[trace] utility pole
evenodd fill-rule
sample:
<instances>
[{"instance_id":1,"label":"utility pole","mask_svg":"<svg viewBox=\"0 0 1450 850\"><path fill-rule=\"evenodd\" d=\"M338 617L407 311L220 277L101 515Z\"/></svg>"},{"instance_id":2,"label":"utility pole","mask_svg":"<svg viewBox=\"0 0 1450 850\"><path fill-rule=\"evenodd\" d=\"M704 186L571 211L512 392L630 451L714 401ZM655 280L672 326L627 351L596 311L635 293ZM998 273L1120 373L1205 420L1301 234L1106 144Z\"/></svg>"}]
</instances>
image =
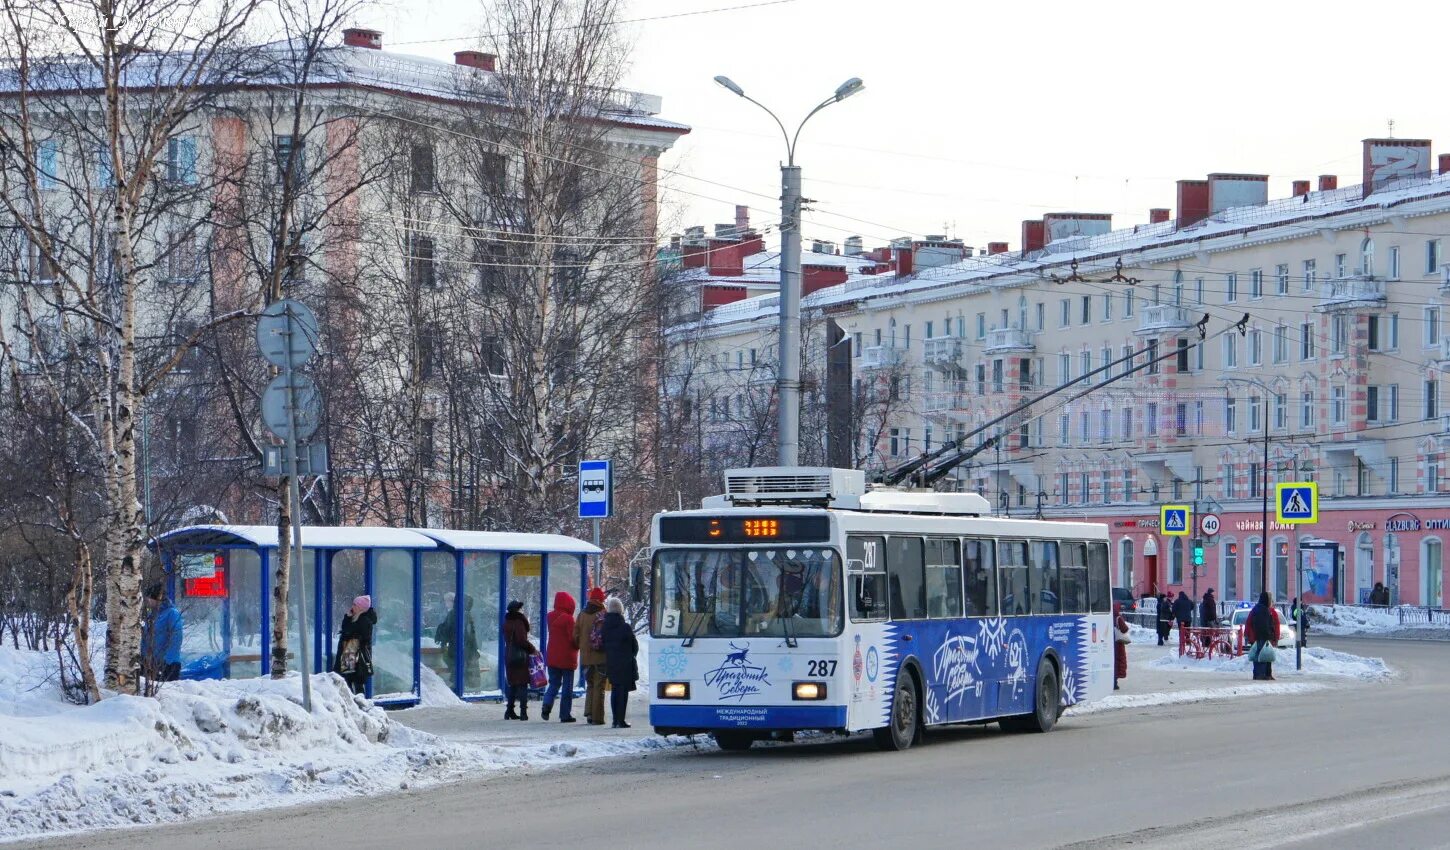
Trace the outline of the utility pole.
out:
<instances>
[{"instance_id":1,"label":"utility pole","mask_svg":"<svg viewBox=\"0 0 1450 850\"><path fill-rule=\"evenodd\" d=\"M836 89L832 96L815 107L801 122L792 137L774 112L744 93L744 89L724 75L714 77L715 82L740 97L760 107L777 122L786 143L787 161L781 167L782 196L779 300L780 319L777 388L778 466L797 466L799 455L800 370L800 306L801 294L800 215L803 202L801 194L801 168L794 163L796 143L806 122L819 111L862 90L865 86L859 78L851 78Z\"/></svg>"}]
</instances>

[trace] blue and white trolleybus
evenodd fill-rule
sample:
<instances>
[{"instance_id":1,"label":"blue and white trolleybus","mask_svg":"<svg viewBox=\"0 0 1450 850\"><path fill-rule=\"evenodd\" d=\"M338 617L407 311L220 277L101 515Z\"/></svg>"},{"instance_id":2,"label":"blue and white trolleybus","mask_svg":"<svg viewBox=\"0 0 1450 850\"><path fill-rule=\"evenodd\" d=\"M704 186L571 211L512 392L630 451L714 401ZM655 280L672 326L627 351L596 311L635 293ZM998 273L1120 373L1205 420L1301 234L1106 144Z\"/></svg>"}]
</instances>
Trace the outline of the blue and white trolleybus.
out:
<instances>
[{"instance_id":1,"label":"blue and white trolleybus","mask_svg":"<svg viewBox=\"0 0 1450 850\"><path fill-rule=\"evenodd\" d=\"M868 488L860 471L817 468L761 468L728 471L725 495L707 499L702 509L661 513L652 522L650 721L660 734L712 734L722 749L747 749L755 740L786 737L795 731L872 732L879 746L899 751L920 740L925 726L999 721L1008 730L1047 732L1066 706L1106 696L1112 690L1113 661L1107 530L1105 525L994 517L981 495Z\"/></svg>"}]
</instances>

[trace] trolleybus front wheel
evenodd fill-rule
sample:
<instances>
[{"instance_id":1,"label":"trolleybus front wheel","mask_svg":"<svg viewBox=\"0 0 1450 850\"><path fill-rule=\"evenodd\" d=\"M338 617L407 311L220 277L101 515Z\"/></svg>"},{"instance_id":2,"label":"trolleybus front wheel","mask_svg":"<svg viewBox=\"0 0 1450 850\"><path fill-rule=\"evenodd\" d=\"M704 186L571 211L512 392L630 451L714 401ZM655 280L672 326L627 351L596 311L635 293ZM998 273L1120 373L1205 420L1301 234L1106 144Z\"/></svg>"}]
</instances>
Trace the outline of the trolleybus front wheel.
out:
<instances>
[{"instance_id":1,"label":"trolleybus front wheel","mask_svg":"<svg viewBox=\"0 0 1450 850\"><path fill-rule=\"evenodd\" d=\"M715 731L713 736L718 746L724 751L744 751L750 749L755 741L754 737L747 733L728 731Z\"/></svg>"},{"instance_id":2,"label":"trolleybus front wheel","mask_svg":"<svg viewBox=\"0 0 1450 850\"><path fill-rule=\"evenodd\" d=\"M873 730L874 741L881 750L898 751L908 749L917 737L919 719L917 686L914 678L904 667L898 674L894 690L889 726Z\"/></svg>"}]
</instances>

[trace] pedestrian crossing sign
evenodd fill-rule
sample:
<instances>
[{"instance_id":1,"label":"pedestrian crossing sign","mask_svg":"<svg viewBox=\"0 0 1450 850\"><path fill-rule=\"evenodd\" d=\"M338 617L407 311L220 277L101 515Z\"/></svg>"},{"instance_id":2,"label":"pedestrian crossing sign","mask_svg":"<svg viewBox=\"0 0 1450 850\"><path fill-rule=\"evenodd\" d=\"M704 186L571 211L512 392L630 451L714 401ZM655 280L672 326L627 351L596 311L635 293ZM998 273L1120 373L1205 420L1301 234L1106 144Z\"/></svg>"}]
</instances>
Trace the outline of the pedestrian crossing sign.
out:
<instances>
[{"instance_id":1,"label":"pedestrian crossing sign","mask_svg":"<svg viewBox=\"0 0 1450 850\"><path fill-rule=\"evenodd\" d=\"M1317 482L1293 482L1291 483L1277 483L1276 488L1276 521L1285 524L1312 524L1318 521Z\"/></svg>"},{"instance_id":2,"label":"pedestrian crossing sign","mask_svg":"<svg viewBox=\"0 0 1450 850\"><path fill-rule=\"evenodd\" d=\"M1191 534L1192 524L1192 512L1190 506L1184 505L1163 505L1160 511L1160 531L1163 535L1172 536L1187 536Z\"/></svg>"}]
</instances>

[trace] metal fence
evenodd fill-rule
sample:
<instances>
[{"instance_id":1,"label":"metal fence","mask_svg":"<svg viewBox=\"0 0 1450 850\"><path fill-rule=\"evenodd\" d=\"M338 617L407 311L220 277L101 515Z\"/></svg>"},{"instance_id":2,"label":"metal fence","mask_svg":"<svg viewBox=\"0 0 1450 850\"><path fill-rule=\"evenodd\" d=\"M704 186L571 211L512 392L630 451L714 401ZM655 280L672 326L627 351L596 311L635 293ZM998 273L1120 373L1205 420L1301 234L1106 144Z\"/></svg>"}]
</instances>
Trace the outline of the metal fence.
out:
<instances>
[{"instance_id":1,"label":"metal fence","mask_svg":"<svg viewBox=\"0 0 1450 850\"><path fill-rule=\"evenodd\" d=\"M1437 608L1422 606L1407 606L1403 605L1396 608L1401 625L1423 623L1433 625L1442 625L1450 627L1450 612L1442 608Z\"/></svg>"}]
</instances>

